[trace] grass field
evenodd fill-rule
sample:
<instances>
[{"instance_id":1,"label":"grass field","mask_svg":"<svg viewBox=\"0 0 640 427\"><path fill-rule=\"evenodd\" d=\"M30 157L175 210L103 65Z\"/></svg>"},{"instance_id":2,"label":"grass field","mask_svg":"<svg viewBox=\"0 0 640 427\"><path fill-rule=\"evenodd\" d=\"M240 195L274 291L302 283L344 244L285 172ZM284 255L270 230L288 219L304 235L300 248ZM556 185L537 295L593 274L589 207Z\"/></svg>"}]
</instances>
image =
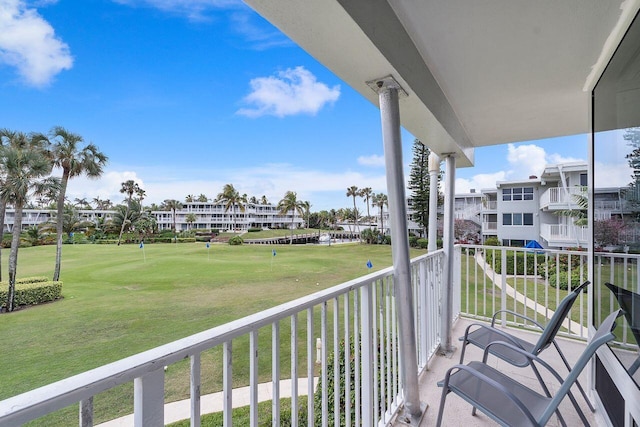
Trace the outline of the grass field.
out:
<instances>
[{"instance_id":1,"label":"grass field","mask_svg":"<svg viewBox=\"0 0 640 427\"><path fill-rule=\"evenodd\" d=\"M147 244L143 250L136 245L64 245L62 272L64 300L0 316L0 335L3 345L0 367L5 374L0 384L0 400L17 394L262 310L369 273L365 263L370 259L376 270L392 265L390 246L350 245L312 246L242 246L212 245L208 251L204 244ZM52 275L55 247L43 246L20 249L18 276ZM132 387L128 386L116 390L105 397L102 406L97 401L96 415L99 420L114 417L113 409L132 395ZM167 375L167 401L186 397L189 379L171 382L172 377L184 377L179 370L188 370L188 364L184 363ZM67 425L77 423L76 409L71 408L45 421L45 425ZM207 384L203 392L215 391L219 384ZM203 370L207 370L213 362L203 361ZM4 251L2 259L8 258L8 251ZM278 254L272 257L272 248Z\"/></svg>"}]
</instances>

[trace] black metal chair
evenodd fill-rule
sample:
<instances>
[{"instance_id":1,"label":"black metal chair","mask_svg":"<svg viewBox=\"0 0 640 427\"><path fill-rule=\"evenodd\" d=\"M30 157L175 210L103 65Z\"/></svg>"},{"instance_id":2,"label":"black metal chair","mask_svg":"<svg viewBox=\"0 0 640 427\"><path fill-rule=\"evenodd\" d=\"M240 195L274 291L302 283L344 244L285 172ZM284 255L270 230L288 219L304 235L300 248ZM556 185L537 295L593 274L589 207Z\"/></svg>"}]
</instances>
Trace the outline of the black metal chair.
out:
<instances>
[{"instance_id":1,"label":"black metal chair","mask_svg":"<svg viewBox=\"0 0 640 427\"><path fill-rule=\"evenodd\" d=\"M459 338L463 343L461 351L460 364L464 364L466 345L471 344L485 350L490 343L497 341L506 342L532 355L537 356L544 350L553 344L567 369L570 373L572 368L555 340L556 335L561 327L564 320L569 314L572 307L581 292L587 288L590 281L586 281L579 286L573 289L558 305L556 310L548 323L544 326L533 319L510 310L500 310L494 313L490 326L485 324L475 323L468 326L465 331L465 335ZM498 315L504 312L509 313L532 323L543 330L537 342L533 343L510 334L504 330L494 327ZM507 346L495 346L490 349L490 353L515 366L524 367L529 365L529 358ZM580 383L576 380L576 385L586 401L591 411L595 410ZM544 389L546 385L534 365L532 369Z\"/></svg>"},{"instance_id":2,"label":"black metal chair","mask_svg":"<svg viewBox=\"0 0 640 427\"><path fill-rule=\"evenodd\" d=\"M616 318L620 315L622 310L617 310L609 315L602 323L593 337L566 378L564 379L543 360L535 355L507 342L501 341L493 342L485 348L483 362L473 361L466 365L458 364L448 370L442 384L443 388L437 421L437 427L442 425L443 412L447 395L452 392L467 401L474 407L472 414L478 409L503 426L545 426L564 398L568 395L577 409L584 424L590 425L570 394L570 390L581 372L599 347L615 338L613 331L616 326ZM547 396L522 384L485 363L493 348L506 347L515 354L527 359L530 365L538 364L546 369L561 384L555 396Z\"/></svg>"},{"instance_id":3,"label":"black metal chair","mask_svg":"<svg viewBox=\"0 0 640 427\"><path fill-rule=\"evenodd\" d=\"M620 306L624 312L625 317L637 344L640 346L640 294L635 293L610 283L604 283L616 297ZM628 370L630 375L634 375L640 366L640 354Z\"/></svg>"}]
</instances>

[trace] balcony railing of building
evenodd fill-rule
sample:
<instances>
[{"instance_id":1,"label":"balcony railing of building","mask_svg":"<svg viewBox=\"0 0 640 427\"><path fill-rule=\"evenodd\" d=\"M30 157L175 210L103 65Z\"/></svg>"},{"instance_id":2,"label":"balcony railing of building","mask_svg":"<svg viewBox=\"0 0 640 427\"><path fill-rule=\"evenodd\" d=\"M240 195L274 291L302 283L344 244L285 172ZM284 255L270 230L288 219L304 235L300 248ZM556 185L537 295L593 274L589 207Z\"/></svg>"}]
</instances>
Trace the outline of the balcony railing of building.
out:
<instances>
[{"instance_id":1,"label":"balcony railing of building","mask_svg":"<svg viewBox=\"0 0 640 427\"><path fill-rule=\"evenodd\" d=\"M496 211L497 209L497 201L495 200L484 200L483 203L483 211Z\"/></svg>"},{"instance_id":2,"label":"balcony railing of building","mask_svg":"<svg viewBox=\"0 0 640 427\"><path fill-rule=\"evenodd\" d=\"M581 245L583 246L588 244L589 238L588 228L579 226L562 224L542 224L540 233L541 237L551 244L558 244Z\"/></svg>"},{"instance_id":3,"label":"balcony railing of building","mask_svg":"<svg viewBox=\"0 0 640 427\"><path fill-rule=\"evenodd\" d=\"M19 425L79 402L80 426L93 424L93 396L122 384L133 383L134 422L136 426L164 426L164 406L165 368L186 358L190 359L190 413L192 426L200 426L201 359L218 354L222 387L223 419L230 422L233 406L233 386L248 384L250 392L250 417L254 426L257 420L259 366L272 382L272 425L280 425L281 380L291 380L291 424L296 426L300 415L313 425L315 419L327 426L329 417L355 421L356 425L388 425L403 402L401 375L402 355L400 351L392 270L388 268L319 292L66 379L0 402L0 425ZM587 279L588 253L583 251L532 250L459 244L454 251L454 296L452 321L459 315L486 321L497 309L509 309L545 323L558 303L566 293ZM411 267L417 349L418 374L425 369L441 342L440 304L442 300L445 256L441 250L412 260ZM609 268L619 285L628 288L640 282L637 256L599 253L596 257L596 284L600 285ZM559 334L586 341L589 294L581 294ZM312 379L317 373L316 356L319 360L319 384L316 391L313 381L306 381L306 393L298 390L298 379ZM249 359L248 376L233 371L233 360ZM505 314L499 319L503 325L516 324L518 319ZM334 397L344 395L347 404L341 408L340 399L329 397L329 383L333 384ZM322 403L314 407L316 394ZM615 267L625 275L613 273ZM318 337L322 346L316 347Z\"/></svg>"},{"instance_id":4,"label":"balcony railing of building","mask_svg":"<svg viewBox=\"0 0 640 427\"><path fill-rule=\"evenodd\" d=\"M484 221L482 225L482 228L483 232L488 231L497 231L497 227L498 223L495 221Z\"/></svg>"},{"instance_id":5,"label":"balcony railing of building","mask_svg":"<svg viewBox=\"0 0 640 427\"><path fill-rule=\"evenodd\" d=\"M575 186L566 188L560 187L552 187L543 192L540 198L540 209L580 209L577 201L579 196L586 196L585 187Z\"/></svg>"}]
</instances>

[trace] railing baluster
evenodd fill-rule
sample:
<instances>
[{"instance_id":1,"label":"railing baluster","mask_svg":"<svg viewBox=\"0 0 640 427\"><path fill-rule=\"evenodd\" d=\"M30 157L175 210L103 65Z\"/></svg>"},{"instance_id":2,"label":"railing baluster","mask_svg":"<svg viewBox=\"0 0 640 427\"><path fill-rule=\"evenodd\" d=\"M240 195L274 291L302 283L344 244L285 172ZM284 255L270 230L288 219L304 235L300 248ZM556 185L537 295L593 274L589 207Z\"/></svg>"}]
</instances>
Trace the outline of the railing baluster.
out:
<instances>
[{"instance_id":1,"label":"railing baluster","mask_svg":"<svg viewBox=\"0 0 640 427\"><path fill-rule=\"evenodd\" d=\"M291 423L292 427L297 427L299 414L298 413L298 336L297 338L298 321L297 312L291 316L291 415Z\"/></svg>"},{"instance_id":2,"label":"railing baluster","mask_svg":"<svg viewBox=\"0 0 640 427\"><path fill-rule=\"evenodd\" d=\"M428 310L427 305L427 275L426 260L422 260L419 264L419 269L418 282L420 299L419 297L419 313L416 318L418 322L416 327L420 330L419 351L420 355L419 362L419 371L426 367L429 355L428 353L427 320L427 314Z\"/></svg>"},{"instance_id":3,"label":"railing baluster","mask_svg":"<svg viewBox=\"0 0 640 427\"><path fill-rule=\"evenodd\" d=\"M79 427L93 427L93 396L87 399L81 400L79 407Z\"/></svg>"},{"instance_id":4,"label":"railing baluster","mask_svg":"<svg viewBox=\"0 0 640 427\"><path fill-rule=\"evenodd\" d=\"M190 415L191 427L200 427L201 405L201 358L200 352L190 356Z\"/></svg>"},{"instance_id":5,"label":"railing baluster","mask_svg":"<svg viewBox=\"0 0 640 427\"><path fill-rule=\"evenodd\" d=\"M279 321L277 321L272 324L272 426L280 426L280 332Z\"/></svg>"},{"instance_id":6,"label":"railing baluster","mask_svg":"<svg viewBox=\"0 0 640 427\"><path fill-rule=\"evenodd\" d=\"M379 387L378 374L380 361L376 349L378 349L378 335L377 300L378 302L377 293L378 282L377 280L371 283L371 297L372 301L370 311L370 315L372 323L371 328L372 344L371 349L373 361L373 403L372 407L373 419L377 422L379 419L378 415L379 413Z\"/></svg>"},{"instance_id":7,"label":"railing baluster","mask_svg":"<svg viewBox=\"0 0 640 427\"><path fill-rule=\"evenodd\" d=\"M258 427L258 331L253 329L250 333L250 423L251 427Z\"/></svg>"},{"instance_id":8,"label":"railing baluster","mask_svg":"<svg viewBox=\"0 0 640 427\"><path fill-rule=\"evenodd\" d=\"M307 308L307 382L308 380L307 389L308 394L307 399L307 415L308 425L315 425L314 414L314 401L313 397L314 389L313 383L314 383L314 328L314 322L313 307Z\"/></svg>"},{"instance_id":9,"label":"railing baluster","mask_svg":"<svg viewBox=\"0 0 640 427\"><path fill-rule=\"evenodd\" d=\"M340 364L339 325L339 300L337 297L333 299L333 348L334 352L333 363L334 376L333 380L334 392L334 422L336 427L340 427L340 398L341 394L340 381Z\"/></svg>"},{"instance_id":10,"label":"railing baluster","mask_svg":"<svg viewBox=\"0 0 640 427\"><path fill-rule=\"evenodd\" d=\"M233 341L228 341L223 344L223 420L224 427L232 427L232 412L233 404L232 400L233 390L232 371Z\"/></svg>"},{"instance_id":11,"label":"railing baluster","mask_svg":"<svg viewBox=\"0 0 640 427\"><path fill-rule=\"evenodd\" d=\"M362 336L361 353L362 379L361 386L361 399L362 425L369 426L374 426L373 414L374 404L373 398L374 384L374 373L371 368L375 369L373 353L373 345L372 330L373 326L371 309L372 303L372 284L361 287L361 338Z\"/></svg>"},{"instance_id":12,"label":"railing baluster","mask_svg":"<svg viewBox=\"0 0 640 427\"><path fill-rule=\"evenodd\" d=\"M345 396L345 423L347 426L351 426L351 419L352 409L350 392L351 388L351 356L350 352L351 347L350 326L350 300L348 292L344 294L344 325L345 347L344 366L345 364L345 388L344 392Z\"/></svg>"},{"instance_id":13,"label":"railing baluster","mask_svg":"<svg viewBox=\"0 0 640 427\"><path fill-rule=\"evenodd\" d=\"M327 370L328 366L327 361L327 349L328 345L327 334L327 303L325 300L321 306L321 378L322 390L321 419L322 427L327 427L328 423L328 381Z\"/></svg>"},{"instance_id":14,"label":"railing baluster","mask_svg":"<svg viewBox=\"0 0 640 427\"><path fill-rule=\"evenodd\" d=\"M135 378L134 383L134 427L160 427L164 426L164 370L162 366L161 368L148 373L141 377Z\"/></svg>"},{"instance_id":15,"label":"railing baluster","mask_svg":"<svg viewBox=\"0 0 640 427\"><path fill-rule=\"evenodd\" d=\"M392 351L391 332L392 324L391 309L392 305L390 289L388 281L384 279L383 284L385 288L385 314L386 340L386 358L387 362L386 366L387 380L386 387L387 393L387 407L389 410L392 406L394 397L392 387Z\"/></svg>"},{"instance_id":16,"label":"railing baluster","mask_svg":"<svg viewBox=\"0 0 640 427\"><path fill-rule=\"evenodd\" d=\"M359 290L354 291L354 308L353 317L354 327L353 331L354 339L354 373L355 401L354 410L356 426L360 426L361 405L360 402L360 386L361 382L360 371L360 365L361 361L360 356L360 347L361 349L359 318L360 314L359 305Z\"/></svg>"}]
</instances>

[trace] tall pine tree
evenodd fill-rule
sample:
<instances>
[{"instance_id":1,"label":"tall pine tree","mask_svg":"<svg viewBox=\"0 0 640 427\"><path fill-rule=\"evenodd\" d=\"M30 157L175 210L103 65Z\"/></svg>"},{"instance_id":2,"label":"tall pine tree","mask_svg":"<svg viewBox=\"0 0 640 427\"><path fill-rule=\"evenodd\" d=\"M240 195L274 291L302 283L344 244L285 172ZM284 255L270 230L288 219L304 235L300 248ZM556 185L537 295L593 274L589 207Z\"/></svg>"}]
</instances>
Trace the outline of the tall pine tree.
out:
<instances>
[{"instance_id":1,"label":"tall pine tree","mask_svg":"<svg viewBox=\"0 0 640 427\"><path fill-rule=\"evenodd\" d=\"M430 150L419 140L415 138L413 149L413 159L411 165L409 188L411 191L412 204L411 206L413 211L412 220L419 224L422 229L421 234L425 237L428 229L429 215L430 179L428 167L428 161ZM439 173L438 179L441 177Z\"/></svg>"}]
</instances>

